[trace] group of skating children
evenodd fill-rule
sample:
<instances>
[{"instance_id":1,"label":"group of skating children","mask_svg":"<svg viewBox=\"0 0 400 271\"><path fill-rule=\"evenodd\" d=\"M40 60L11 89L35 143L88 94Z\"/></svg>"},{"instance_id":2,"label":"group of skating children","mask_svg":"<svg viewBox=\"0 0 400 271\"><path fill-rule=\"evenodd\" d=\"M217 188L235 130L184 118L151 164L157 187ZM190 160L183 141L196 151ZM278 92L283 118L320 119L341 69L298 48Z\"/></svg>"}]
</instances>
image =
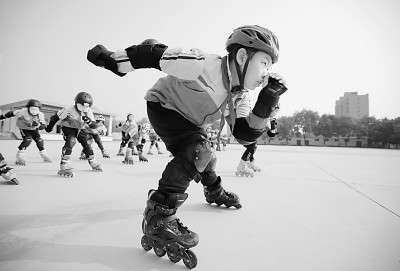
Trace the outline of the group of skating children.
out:
<instances>
[{"instance_id":1,"label":"group of skating children","mask_svg":"<svg viewBox=\"0 0 400 271\"><path fill-rule=\"evenodd\" d=\"M24 108L10 111L4 114L0 115L0 120L13 117L17 118L16 125L20 130L22 137L22 141L18 148L15 165L26 165L26 151L33 139L44 162L51 163L52 161L44 147L44 142L38 130L44 130L47 132L51 132L56 123L60 122L64 140L65 142L61 152L60 170L58 171L58 175L66 177L73 177L73 169L70 165L70 160L73 148L77 140L83 147L80 158L87 161L94 171L103 171L100 163L95 159L92 147L93 142L96 142L104 158L110 158L104 147L100 136L106 135L105 118L101 114L95 117L91 109L93 102L92 96L86 92L79 92L75 98L75 104L63 108L50 117L50 121L47 126L44 115L40 110L42 106L41 102L35 99L30 99ZM157 142L158 137L148 123L138 126L133 119L133 115L129 114L127 120L123 126L121 147L119 155L127 143L128 146L124 163L133 164L133 145L137 148L140 161L147 161L147 158L142 154L145 141L144 136L148 133L151 143L148 154L152 154L152 148L154 144L161 155L162 153ZM7 164L4 157L0 154L0 171L3 178L16 184L19 184L15 174Z\"/></svg>"}]
</instances>

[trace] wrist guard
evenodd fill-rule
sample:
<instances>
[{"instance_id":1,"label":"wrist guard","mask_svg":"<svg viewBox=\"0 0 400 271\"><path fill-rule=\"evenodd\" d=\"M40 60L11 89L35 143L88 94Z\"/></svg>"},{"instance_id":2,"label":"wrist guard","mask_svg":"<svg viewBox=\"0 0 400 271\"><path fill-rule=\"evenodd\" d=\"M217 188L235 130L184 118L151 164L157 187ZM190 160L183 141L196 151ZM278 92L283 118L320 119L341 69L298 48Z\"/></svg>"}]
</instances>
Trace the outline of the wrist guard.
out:
<instances>
[{"instance_id":1,"label":"wrist guard","mask_svg":"<svg viewBox=\"0 0 400 271\"><path fill-rule=\"evenodd\" d=\"M271 114L279 102L280 96L288 89L284 85L280 84L275 78L269 78L269 82L260 92L256 103L252 111L255 115L261 118L267 118L271 116Z\"/></svg>"},{"instance_id":2,"label":"wrist guard","mask_svg":"<svg viewBox=\"0 0 400 271\"><path fill-rule=\"evenodd\" d=\"M125 76L127 74L125 73L121 73L118 71L118 67L117 62L114 58L110 57L113 52L107 50L103 45L96 45L96 46L89 50L87 54L87 60L97 66L102 67L113 72L115 74L121 77Z\"/></svg>"}]
</instances>

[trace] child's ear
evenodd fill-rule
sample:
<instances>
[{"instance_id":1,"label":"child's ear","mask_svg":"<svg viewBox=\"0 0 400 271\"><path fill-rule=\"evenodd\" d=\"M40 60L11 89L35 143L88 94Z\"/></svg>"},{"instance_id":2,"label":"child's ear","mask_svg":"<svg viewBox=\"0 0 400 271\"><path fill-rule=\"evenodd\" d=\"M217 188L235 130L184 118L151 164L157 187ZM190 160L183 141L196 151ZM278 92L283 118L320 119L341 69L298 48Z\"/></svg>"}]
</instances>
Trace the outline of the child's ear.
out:
<instances>
[{"instance_id":1,"label":"child's ear","mask_svg":"<svg viewBox=\"0 0 400 271\"><path fill-rule=\"evenodd\" d=\"M247 58L247 52L245 48L241 48L237 51L236 55L236 59L239 64L240 65L244 65L245 62Z\"/></svg>"}]
</instances>

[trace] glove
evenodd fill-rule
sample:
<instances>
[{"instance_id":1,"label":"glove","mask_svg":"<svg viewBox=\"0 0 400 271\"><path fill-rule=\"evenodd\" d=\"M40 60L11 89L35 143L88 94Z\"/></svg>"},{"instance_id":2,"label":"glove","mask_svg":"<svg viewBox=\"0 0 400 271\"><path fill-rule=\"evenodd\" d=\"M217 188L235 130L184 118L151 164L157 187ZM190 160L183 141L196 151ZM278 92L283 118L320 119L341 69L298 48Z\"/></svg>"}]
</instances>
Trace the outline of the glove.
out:
<instances>
[{"instance_id":1,"label":"glove","mask_svg":"<svg viewBox=\"0 0 400 271\"><path fill-rule=\"evenodd\" d=\"M52 126L51 128L48 124L48 126L46 126L45 130L48 134L49 133L52 131Z\"/></svg>"},{"instance_id":2,"label":"glove","mask_svg":"<svg viewBox=\"0 0 400 271\"><path fill-rule=\"evenodd\" d=\"M0 120L2 120L6 119L6 118L2 113L0 116Z\"/></svg>"},{"instance_id":3,"label":"glove","mask_svg":"<svg viewBox=\"0 0 400 271\"><path fill-rule=\"evenodd\" d=\"M82 116L82 121L89 125L92 121L90 119L88 116Z\"/></svg>"},{"instance_id":4,"label":"glove","mask_svg":"<svg viewBox=\"0 0 400 271\"><path fill-rule=\"evenodd\" d=\"M118 70L118 65L115 59L110 56L114 53L112 52L107 50L104 46L99 44L94 47L88 51L87 56L87 60L97 66L102 67L113 72L115 74L121 77L125 76L127 74L125 73L120 73Z\"/></svg>"},{"instance_id":5,"label":"glove","mask_svg":"<svg viewBox=\"0 0 400 271\"><path fill-rule=\"evenodd\" d=\"M256 103L252 111L255 115L261 118L267 118L271 116L271 114L279 102L280 95L282 95L287 89L283 84L279 83L279 81L274 78L270 77L268 84L260 92Z\"/></svg>"}]
</instances>

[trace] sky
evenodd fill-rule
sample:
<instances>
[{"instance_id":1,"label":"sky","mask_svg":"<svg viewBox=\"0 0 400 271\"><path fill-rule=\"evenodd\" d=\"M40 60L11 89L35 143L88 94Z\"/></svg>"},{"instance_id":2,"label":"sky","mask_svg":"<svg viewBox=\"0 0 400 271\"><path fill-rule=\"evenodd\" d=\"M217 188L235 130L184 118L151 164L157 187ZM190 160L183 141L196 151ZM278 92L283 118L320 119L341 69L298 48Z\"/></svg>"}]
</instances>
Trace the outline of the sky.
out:
<instances>
[{"instance_id":1,"label":"sky","mask_svg":"<svg viewBox=\"0 0 400 271\"><path fill-rule=\"evenodd\" d=\"M400 87L398 81L400 69L400 0L290 0L272 1L268 0L190 1L185 0L159 1L56 0L0 0L0 105L31 98L68 105L73 104L75 95L81 91L88 91L94 98L94 106L113 115L118 119L124 119L128 113L133 113L138 120L146 116L145 92L165 73L152 69L137 70L121 78L108 71L94 66L86 60L87 51L97 44L102 44L112 51L123 49L149 38L154 38L170 47L199 48L208 53L224 56L226 39L236 27L247 24L257 24L268 28L277 35L280 45L280 57L278 63L273 65L269 71L279 73L286 79L289 90L281 98L280 116L290 116L303 109L313 110L321 114L334 114L335 101L346 92L356 92L369 95L370 115L379 118L400 118ZM253 104L256 100L259 89L252 91Z\"/></svg>"}]
</instances>

